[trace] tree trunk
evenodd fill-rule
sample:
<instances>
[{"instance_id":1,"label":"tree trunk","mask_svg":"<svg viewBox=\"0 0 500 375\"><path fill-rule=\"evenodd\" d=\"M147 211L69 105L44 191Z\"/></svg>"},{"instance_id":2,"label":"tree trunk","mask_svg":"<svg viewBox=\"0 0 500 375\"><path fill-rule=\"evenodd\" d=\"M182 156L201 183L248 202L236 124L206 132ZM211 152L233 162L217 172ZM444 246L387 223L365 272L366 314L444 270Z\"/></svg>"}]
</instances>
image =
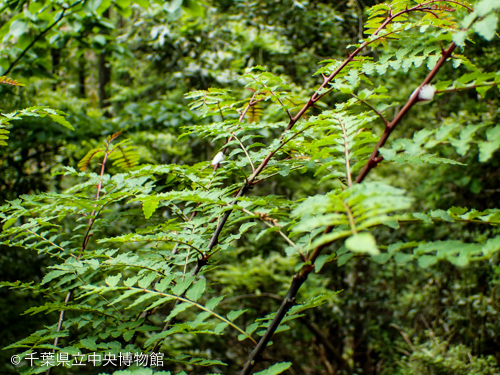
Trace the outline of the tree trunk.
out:
<instances>
[{"instance_id":1,"label":"tree trunk","mask_svg":"<svg viewBox=\"0 0 500 375\"><path fill-rule=\"evenodd\" d=\"M98 82L99 106L101 108L105 108L108 104L108 99L109 97L106 91L106 87L111 79L111 68L107 61L107 52L105 48L99 55L98 65L99 83ZM109 18L109 8L103 13L103 17Z\"/></svg>"},{"instance_id":2,"label":"tree trunk","mask_svg":"<svg viewBox=\"0 0 500 375\"><path fill-rule=\"evenodd\" d=\"M370 353L368 335L368 308L364 296L366 296L366 289L370 282L368 261L364 259L357 259L354 268L354 293L357 298L353 308L353 312L352 319L354 328L353 333L353 358L355 371L361 371L358 373L365 375L370 375L374 374L374 369Z\"/></svg>"},{"instance_id":3,"label":"tree trunk","mask_svg":"<svg viewBox=\"0 0 500 375\"><path fill-rule=\"evenodd\" d=\"M86 89L85 85L86 75L86 61L85 54L83 53L79 56L78 65L78 94L80 98L85 98L86 96Z\"/></svg>"},{"instance_id":4,"label":"tree trunk","mask_svg":"<svg viewBox=\"0 0 500 375\"><path fill-rule=\"evenodd\" d=\"M52 62L52 72L53 76L57 78L59 76L59 72L58 70L60 62L60 50L54 48L50 50L51 54ZM55 82L52 86L52 90L56 92L57 86L57 82Z\"/></svg>"}]
</instances>

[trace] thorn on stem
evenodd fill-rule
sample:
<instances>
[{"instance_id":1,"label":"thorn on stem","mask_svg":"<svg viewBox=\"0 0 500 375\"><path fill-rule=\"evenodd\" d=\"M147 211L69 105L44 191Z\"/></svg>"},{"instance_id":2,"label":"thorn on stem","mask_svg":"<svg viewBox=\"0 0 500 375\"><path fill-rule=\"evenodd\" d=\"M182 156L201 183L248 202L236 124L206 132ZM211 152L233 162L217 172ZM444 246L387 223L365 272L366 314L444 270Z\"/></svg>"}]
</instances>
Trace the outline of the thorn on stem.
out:
<instances>
[{"instance_id":1,"label":"thorn on stem","mask_svg":"<svg viewBox=\"0 0 500 375\"><path fill-rule=\"evenodd\" d=\"M444 56L444 55L446 52L442 45L441 40L439 43L441 51L442 56Z\"/></svg>"}]
</instances>

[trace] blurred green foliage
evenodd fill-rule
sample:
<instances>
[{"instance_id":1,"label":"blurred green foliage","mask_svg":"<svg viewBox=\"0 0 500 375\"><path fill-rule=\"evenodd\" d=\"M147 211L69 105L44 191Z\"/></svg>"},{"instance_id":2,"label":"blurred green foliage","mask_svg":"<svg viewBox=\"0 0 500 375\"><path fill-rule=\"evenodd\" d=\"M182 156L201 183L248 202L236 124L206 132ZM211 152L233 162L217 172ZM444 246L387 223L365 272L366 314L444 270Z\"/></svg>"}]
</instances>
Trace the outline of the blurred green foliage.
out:
<instances>
[{"instance_id":1,"label":"blurred green foliage","mask_svg":"<svg viewBox=\"0 0 500 375\"><path fill-rule=\"evenodd\" d=\"M238 373L268 325L294 277L316 244L328 244L303 288L256 369L270 373L311 374L497 374L500 360L499 279L499 96L497 2L429 2L427 11L403 16L387 27L393 33L364 51L330 84L331 91L315 103L280 144L278 140L289 120L287 111L295 115L332 71L391 14L418 5L421 1L323 1L177 0L167 1L93 0L73 1L0 1L0 73L26 86L1 85L0 160L1 239L0 345L0 373L43 373L47 367L10 364L11 355L53 349L54 337L59 335L58 351L74 353L164 352L166 373ZM451 40L460 45L432 83L437 90L433 101L418 103L395 129L381 153L385 158L361 185L350 185L367 161L382 132L434 66ZM271 150L275 159L261 172L259 182L238 200L213 252L206 244L243 183ZM85 366L78 373L120 373L118 368ZM226 158L216 171L209 162L227 145ZM210 260L194 278L189 276L207 252ZM117 146L121 146L117 163L102 161ZM148 369L121 369L123 374L149 374ZM61 310L67 311L61 330L56 329ZM334 223L338 231L325 234L325 227ZM32 108L54 110L43 117ZM54 374L71 372L55 367Z\"/></svg>"}]
</instances>

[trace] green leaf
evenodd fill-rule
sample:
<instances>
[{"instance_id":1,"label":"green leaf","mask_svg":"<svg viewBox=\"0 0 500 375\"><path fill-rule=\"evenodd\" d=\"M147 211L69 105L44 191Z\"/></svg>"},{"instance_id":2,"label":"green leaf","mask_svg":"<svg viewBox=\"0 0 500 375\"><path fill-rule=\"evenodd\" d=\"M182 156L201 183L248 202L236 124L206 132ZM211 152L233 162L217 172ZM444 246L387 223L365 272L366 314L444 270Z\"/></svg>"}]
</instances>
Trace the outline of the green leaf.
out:
<instances>
[{"instance_id":1,"label":"green leaf","mask_svg":"<svg viewBox=\"0 0 500 375\"><path fill-rule=\"evenodd\" d=\"M144 9L148 8L149 6L149 1L147 0L133 0L135 4L136 3L137 4Z\"/></svg>"},{"instance_id":2,"label":"green leaf","mask_svg":"<svg viewBox=\"0 0 500 375\"><path fill-rule=\"evenodd\" d=\"M314 264L315 266L315 272L318 273L320 272L325 263L329 262L337 258L337 254L333 253L330 254L324 254L319 256L316 260Z\"/></svg>"},{"instance_id":3,"label":"green leaf","mask_svg":"<svg viewBox=\"0 0 500 375\"><path fill-rule=\"evenodd\" d=\"M412 216L416 218L417 219L422 220L423 222L427 224L431 224L433 223L431 219L426 214L417 212L416 213L412 213Z\"/></svg>"},{"instance_id":4,"label":"green leaf","mask_svg":"<svg viewBox=\"0 0 500 375\"><path fill-rule=\"evenodd\" d=\"M460 47L463 47L465 44L465 40L467 36L467 32L462 30L454 33L452 39L455 44Z\"/></svg>"},{"instance_id":5,"label":"green leaf","mask_svg":"<svg viewBox=\"0 0 500 375\"><path fill-rule=\"evenodd\" d=\"M181 6L183 2L183 0L171 0L169 3L164 5L164 9L166 6L166 10L171 13L173 13L177 11Z\"/></svg>"},{"instance_id":6,"label":"green leaf","mask_svg":"<svg viewBox=\"0 0 500 375\"><path fill-rule=\"evenodd\" d=\"M422 256L418 257L418 265L423 268L427 268L437 263L438 259L436 256L426 255L420 255Z\"/></svg>"},{"instance_id":7,"label":"green leaf","mask_svg":"<svg viewBox=\"0 0 500 375\"><path fill-rule=\"evenodd\" d=\"M133 276L131 277L130 277L125 280L124 281L124 285L130 287L134 286L140 278L140 276Z\"/></svg>"},{"instance_id":8,"label":"green leaf","mask_svg":"<svg viewBox=\"0 0 500 375\"><path fill-rule=\"evenodd\" d=\"M159 297L157 296L159 295L152 293L144 293L133 301L133 303L128 305L124 308L129 309L130 309L150 299Z\"/></svg>"},{"instance_id":9,"label":"green leaf","mask_svg":"<svg viewBox=\"0 0 500 375\"><path fill-rule=\"evenodd\" d=\"M245 332L250 335L259 327L259 323L253 323L246 327L246 329ZM246 338L245 335L244 338Z\"/></svg>"},{"instance_id":10,"label":"green leaf","mask_svg":"<svg viewBox=\"0 0 500 375\"><path fill-rule=\"evenodd\" d=\"M74 127L62 116L58 114L55 114L49 113L49 117L55 122L71 130L74 130Z\"/></svg>"},{"instance_id":11,"label":"green leaf","mask_svg":"<svg viewBox=\"0 0 500 375\"><path fill-rule=\"evenodd\" d=\"M141 288L146 288L150 287L150 286L158 276L156 273L152 272L148 273L142 278L138 281L138 286Z\"/></svg>"},{"instance_id":12,"label":"green leaf","mask_svg":"<svg viewBox=\"0 0 500 375\"><path fill-rule=\"evenodd\" d=\"M273 365L267 369L254 374L257 375L276 375L281 373L291 367L292 363L290 362L281 362L283 363L278 363Z\"/></svg>"},{"instance_id":13,"label":"green leaf","mask_svg":"<svg viewBox=\"0 0 500 375\"><path fill-rule=\"evenodd\" d=\"M380 264L385 264L392 256L392 254L384 253L380 253L380 254L372 256L372 259L376 262Z\"/></svg>"},{"instance_id":14,"label":"green leaf","mask_svg":"<svg viewBox=\"0 0 500 375\"><path fill-rule=\"evenodd\" d=\"M215 326L214 331L217 334L219 334L230 324L226 322L222 322L220 323L219 323Z\"/></svg>"},{"instance_id":15,"label":"green leaf","mask_svg":"<svg viewBox=\"0 0 500 375\"><path fill-rule=\"evenodd\" d=\"M207 279L203 278L199 280L193 285L192 285L186 293L186 297L191 300L196 302L202 295L205 290L206 286L206 280Z\"/></svg>"},{"instance_id":16,"label":"green leaf","mask_svg":"<svg viewBox=\"0 0 500 375\"><path fill-rule=\"evenodd\" d=\"M160 281L155 284L154 288L159 292L164 292L170 285L174 277L174 275L172 274L165 277L163 277Z\"/></svg>"},{"instance_id":17,"label":"green leaf","mask_svg":"<svg viewBox=\"0 0 500 375\"><path fill-rule=\"evenodd\" d=\"M209 310L213 311L218 304L223 300L224 296L220 296L218 297L214 297L209 300L205 305L205 308Z\"/></svg>"},{"instance_id":18,"label":"green leaf","mask_svg":"<svg viewBox=\"0 0 500 375\"><path fill-rule=\"evenodd\" d=\"M28 7L29 12L32 14L36 14L37 12L43 8L43 4L36 2L31 2Z\"/></svg>"},{"instance_id":19,"label":"green leaf","mask_svg":"<svg viewBox=\"0 0 500 375\"><path fill-rule=\"evenodd\" d=\"M64 275L68 273L68 271L62 270L54 270L45 275L41 283L41 285L43 285L62 275Z\"/></svg>"},{"instance_id":20,"label":"green leaf","mask_svg":"<svg viewBox=\"0 0 500 375\"><path fill-rule=\"evenodd\" d=\"M196 276L189 275L191 276L187 276L183 281L178 282L178 284L173 287L172 290L172 291L175 295L180 296L184 293L186 289L190 286L193 281L195 277Z\"/></svg>"},{"instance_id":21,"label":"green leaf","mask_svg":"<svg viewBox=\"0 0 500 375\"><path fill-rule=\"evenodd\" d=\"M130 297L135 294L141 292L141 290L139 289L129 289L131 290L127 290L118 297L111 302L111 305L114 305L129 297Z\"/></svg>"},{"instance_id":22,"label":"green leaf","mask_svg":"<svg viewBox=\"0 0 500 375\"><path fill-rule=\"evenodd\" d=\"M239 229L239 233L241 234L245 233L248 229L258 224L255 222L247 222L249 223L244 223Z\"/></svg>"},{"instance_id":23,"label":"green leaf","mask_svg":"<svg viewBox=\"0 0 500 375\"><path fill-rule=\"evenodd\" d=\"M14 21L13 21L10 26L10 34L15 37L19 37L26 32L26 30L28 26L28 22L24 19L18 19Z\"/></svg>"},{"instance_id":24,"label":"green leaf","mask_svg":"<svg viewBox=\"0 0 500 375\"><path fill-rule=\"evenodd\" d=\"M488 239L482 248L482 251L485 256L489 258L496 252L500 251L500 236L496 236L496 237Z\"/></svg>"},{"instance_id":25,"label":"green leaf","mask_svg":"<svg viewBox=\"0 0 500 375\"><path fill-rule=\"evenodd\" d=\"M191 303L183 302L181 303L176 305L174 308L164 321L166 322L175 317L180 313L192 306L192 304Z\"/></svg>"},{"instance_id":26,"label":"green leaf","mask_svg":"<svg viewBox=\"0 0 500 375\"><path fill-rule=\"evenodd\" d=\"M27 48L31 43L33 40L32 36L28 33L25 33L21 35L18 40L18 47L23 50Z\"/></svg>"},{"instance_id":27,"label":"green leaf","mask_svg":"<svg viewBox=\"0 0 500 375\"><path fill-rule=\"evenodd\" d=\"M159 199L155 199L155 197L150 198L152 199L147 199L143 200L143 204L142 206L145 218L146 219L150 219L154 212L155 212L159 205Z\"/></svg>"},{"instance_id":28,"label":"green leaf","mask_svg":"<svg viewBox=\"0 0 500 375\"><path fill-rule=\"evenodd\" d=\"M245 310L247 309L243 310L230 311L227 315L228 320L233 321L236 319L245 312L248 310Z\"/></svg>"},{"instance_id":29,"label":"green leaf","mask_svg":"<svg viewBox=\"0 0 500 375\"><path fill-rule=\"evenodd\" d=\"M95 36L94 36L93 40L98 46L102 48L106 46L107 42L105 37L102 35L97 35Z\"/></svg>"},{"instance_id":30,"label":"green leaf","mask_svg":"<svg viewBox=\"0 0 500 375\"><path fill-rule=\"evenodd\" d=\"M107 285L111 287L115 287L121 279L122 277L122 275L120 274L113 276L108 276L105 281Z\"/></svg>"},{"instance_id":31,"label":"green leaf","mask_svg":"<svg viewBox=\"0 0 500 375\"><path fill-rule=\"evenodd\" d=\"M353 253L346 253L339 256L337 262L338 266L340 267L344 265L351 259L355 256L354 255Z\"/></svg>"},{"instance_id":32,"label":"green leaf","mask_svg":"<svg viewBox=\"0 0 500 375\"><path fill-rule=\"evenodd\" d=\"M377 247L375 239L371 233L367 232L363 232L354 235L348 238L345 243L346 248L354 252L359 253L366 253L372 255L376 255L380 253L379 249Z\"/></svg>"},{"instance_id":33,"label":"green leaf","mask_svg":"<svg viewBox=\"0 0 500 375\"><path fill-rule=\"evenodd\" d=\"M98 9L102 2L102 0L86 0L84 4L83 10L88 13L92 13L96 11Z\"/></svg>"},{"instance_id":34,"label":"green leaf","mask_svg":"<svg viewBox=\"0 0 500 375\"><path fill-rule=\"evenodd\" d=\"M204 9L202 5L200 4L198 0L183 0L182 3L182 9L189 13L191 16L196 17L203 17L204 15Z\"/></svg>"},{"instance_id":35,"label":"green leaf","mask_svg":"<svg viewBox=\"0 0 500 375\"><path fill-rule=\"evenodd\" d=\"M408 254L399 252L394 255L394 259L396 263L401 264L405 264L413 260L414 259L414 255L412 254Z\"/></svg>"},{"instance_id":36,"label":"green leaf","mask_svg":"<svg viewBox=\"0 0 500 375\"><path fill-rule=\"evenodd\" d=\"M17 217L13 217L9 219L3 224L3 230L7 230L10 227L16 222L18 218Z\"/></svg>"},{"instance_id":37,"label":"green leaf","mask_svg":"<svg viewBox=\"0 0 500 375\"><path fill-rule=\"evenodd\" d=\"M84 338L86 339L81 339L80 342L84 348L94 351L97 350L96 338Z\"/></svg>"},{"instance_id":38,"label":"green leaf","mask_svg":"<svg viewBox=\"0 0 500 375\"><path fill-rule=\"evenodd\" d=\"M488 141L484 141L480 142L478 146L480 151L479 160L481 162L486 162L492 157L493 153L497 151L500 147L500 126L495 126L487 130L486 134Z\"/></svg>"},{"instance_id":39,"label":"green leaf","mask_svg":"<svg viewBox=\"0 0 500 375\"><path fill-rule=\"evenodd\" d=\"M475 31L485 39L489 41L493 39L497 25L498 20L497 19L497 14L491 13L479 21L474 23L473 27L474 31Z\"/></svg>"}]
</instances>

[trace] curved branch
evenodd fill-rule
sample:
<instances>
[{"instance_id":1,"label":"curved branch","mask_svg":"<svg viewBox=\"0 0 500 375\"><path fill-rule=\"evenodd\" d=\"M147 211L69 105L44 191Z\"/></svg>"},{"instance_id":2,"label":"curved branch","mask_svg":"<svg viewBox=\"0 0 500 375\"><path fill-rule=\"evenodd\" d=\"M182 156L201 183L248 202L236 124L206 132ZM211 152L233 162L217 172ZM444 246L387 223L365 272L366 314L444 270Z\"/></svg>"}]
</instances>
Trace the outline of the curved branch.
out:
<instances>
[{"instance_id":1,"label":"curved branch","mask_svg":"<svg viewBox=\"0 0 500 375\"><path fill-rule=\"evenodd\" d=\"M383 158L379 155L379 149L383 147L392 132L406 114L418 101L418 94L423 86L430 83L440 69L456 48L456 44L452 42L446 51L444 51L441 58L419 87L414 92L410 97L406 104L396 116L391 123L387 125L379 141L375 147L368 161L365 165L356 179L357 184L358 183L362 182L367 175Z\"/></svg>"},{"instance_id":2,"label":"curved branch","mask_svg":"<svg viewBox=\"0 0 500 375\"><path fill-rule=\"evenodd\" d=\"M366 106L376 114L384 123L387 127L389 125L389 121L384 117L382 113L375 108L365 100L358 98L360 97L353 93L351 93L351 96L355 97L358 101Z\"/></svg>"},{"instance_id":3,"label":"curved branch","mask_svg":"<svg viewBox=\"0 0 500 375\"><path fill-rule=\"evenodd\" d=\"M332 243L326 243L316 247L312 252L307 261L299 272L294 276L289 290L273 320L258 344L249 356L240 374L241 375L249 375L257 362L261 359L261 356L276 330L288 311L295 304L295 298L300 287L306 280L308 276L314 269L314 262L321 253L323 249ZM453 43L443 52L443 56L419 87L412 95L407 103L385 130L379 142L373 152L368 162L356 179L357 183L361 183L368 173L382 160L378 154L378 150L385 142L396 125L400 122L403 117L413 106L418 100L418 94L422 86L429 83L450 56L457 46ZM328 226L323 233L328 234L333 230L333 226ZM350 61L352 55L345 59ZM341 67L346 67L347 63L341 65ZM338 68L334 74L338 73ZM330 76L325 82L329 81ZM314 94L310 101L314 98Z\"/></svg>"},{"instance_id":4,"label":"curved branch","mask_svg":"<svg viewBox=\"0 0 500 375\"><path fill-rule=\"evenodd\" d=\"M7 70L2 74L7 76L10 72L24 56L34 45L37 42L49 31L64 18L66 11L72 8L82 2L84 0L78 0L73 4L69 6L63 8L58 18L50 25L39 34L21 53L10 65Z\"/></svg>"},{"instance_id":5,"label":"curved branch","mask_svg":"<svg viewBox=\"0 0 500 375\"><path fill-rule=\"evenodd\" d=\"M58 23L61 21L64 16L64 15L68 8L64 9L63 9L59 17L50 25L39 34L21 53L10 65L7 70L3 73L3 75L7 75L17 64L21 59L28 51L28 50L32 48L35 43L39 41L42 37Z\"/></svg>"}]
</instances>

